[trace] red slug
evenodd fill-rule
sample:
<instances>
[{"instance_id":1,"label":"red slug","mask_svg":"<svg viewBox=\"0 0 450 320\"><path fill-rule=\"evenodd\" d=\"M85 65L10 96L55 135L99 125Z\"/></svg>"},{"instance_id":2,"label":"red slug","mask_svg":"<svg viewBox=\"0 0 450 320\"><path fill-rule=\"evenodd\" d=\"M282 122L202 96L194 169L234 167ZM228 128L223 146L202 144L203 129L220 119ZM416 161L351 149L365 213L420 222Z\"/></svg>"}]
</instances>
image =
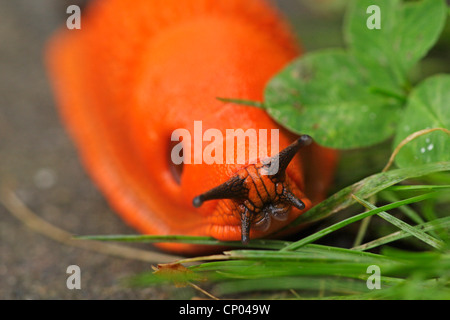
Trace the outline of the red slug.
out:
<instances>
[{"instance_id":1,"label":"red slug","mask_svg":"<svg viewBox=\"0 0 450 320\"><path fill-rule=\"evenodd\" d=\"M219 101L217 97L262 101L264 88L270 78L301 52L293 36L275 9L262 0L98 0L92 2L83 14L81 30L61 30L50 41L47 54L48 67L61 115L73 138L86 168L112 207L132 226L144 234L175 234L210 236L222 240L243 240L266 237L286 226L301 214L323 199L331 182L336 161L335 151L318 146L307 136L298 136L286 130L270 118L263 109ZM265 129L270 141L265 149L260 140L230 138L227 133L229 129L255 130L260 136ZM197 245L168 243L159 245L162 249L187 254L197 254L207 249ZM199 154L215 156L226 155L229 142L234 146L232 156L223 162L196 158ZM172 136L178 129L191 133L192 142L186 135L182 139ZM174 149L180 151L181 163L173 160ZM279 170L267 173L262 171L276 163ZM223 135L206 136L209 128ZM246 155L244 162L238 160L240 154Z\"/></svg>"}]
</instances>

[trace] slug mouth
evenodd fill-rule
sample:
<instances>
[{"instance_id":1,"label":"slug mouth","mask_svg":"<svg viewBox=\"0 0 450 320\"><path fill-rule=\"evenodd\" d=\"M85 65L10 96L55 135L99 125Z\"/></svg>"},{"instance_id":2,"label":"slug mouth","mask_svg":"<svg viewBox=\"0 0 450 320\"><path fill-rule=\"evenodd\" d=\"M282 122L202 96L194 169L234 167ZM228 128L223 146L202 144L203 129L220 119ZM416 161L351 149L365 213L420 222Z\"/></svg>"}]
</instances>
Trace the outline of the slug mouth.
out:
<instances>
[{"instance_id":1,"label":"slug mouth","mask_svg":"<svg viewBox=\"0 0 450 320\"><path fill-rule=\"evenodd\" d=\"M286 174L286 169L297 152L303 147L311 144L312 138L307 135L302 135L296 141L276 155L256 164L249 165L240 170L226 182L204 193L197 196L193 199L193 203L194 207L199 207L206 201L212 200L227 199L233 200L237 206L241 222L241 239L242 243L247 244L250 239L250 228L263 232L267 231L270 227L273 220L280 221L287 221L292 206L303 211L306 207L305 203L295 195L296 187L293 187Z\"/></svg>"},{"instance_id":2,"label":"slug mouth","mask_svg":"<svg viewBox=\"0 0 450 320\"><path fill-rule=\"evenodd\" d=\"M266 233L270 228L274 221L278 221L282 222L286 221L293 206L300 210L304 210L306 206L304 202L292 195L291 191L288 191L283 185L284 190L282 194L278 194L272 199L268 199L268 202L263 203L262 207L253 207L253 205L251 210L248 205L248 199L241 205L241 209L239 210L241 218L241 241L245 244L249 242L250 228L261 233Z\"/></svg>"}]
</instances>

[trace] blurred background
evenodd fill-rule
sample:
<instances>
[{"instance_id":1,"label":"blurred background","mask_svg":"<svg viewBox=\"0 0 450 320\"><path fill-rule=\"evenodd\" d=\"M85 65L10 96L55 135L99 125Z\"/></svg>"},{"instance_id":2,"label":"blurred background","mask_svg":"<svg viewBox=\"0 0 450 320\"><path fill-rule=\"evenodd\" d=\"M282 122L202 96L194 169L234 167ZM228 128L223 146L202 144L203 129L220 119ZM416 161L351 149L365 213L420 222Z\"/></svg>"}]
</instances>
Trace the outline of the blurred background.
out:
<instances>
[{"instance_id":1,"label":"blurred background","mask_svg":"<svg viewBox=\"0 0 450 320\"><path fill-rule=\"evenodd\" d=\"M44 220L74 235L109 234L135 234L136 232L125 225L108 206L79 163L75 149L59 120L43 63L43 54L46 41L56 29L64 25L67 18L66 8L74 3L83 9L88 1L36 0L0 0L0 185L14 191L24 204ZM11 214L4 206L0 204L0 299L150 299L185 298L186 291L174 289L132 288L123 284L122 280L137 273L151 270L151 263L128 259L116 258L103 254L66 245L35 232ZM341 27L345 0L276 0L275 4L285 14L297 33L305 50L310 51L326 47L342 46ZM364 159L357 153L348 152L346 158L365 163L360 166L352 166L352 170L340 170L352 174L337 177L341 186L354 182L369 173L378 171L385 163L385 158L377 158L377 149L373 148ZM426 63L428 72L444 71L439 61L448 57L448 46L438 45ZM66 286L67 275L66 268L70 265L78 265L81 269L81 290L68 290ZM153 249L150 245L140 245L141 249ZM358 172L359 167L366 168Z\"/></svg>"}]
</instances>

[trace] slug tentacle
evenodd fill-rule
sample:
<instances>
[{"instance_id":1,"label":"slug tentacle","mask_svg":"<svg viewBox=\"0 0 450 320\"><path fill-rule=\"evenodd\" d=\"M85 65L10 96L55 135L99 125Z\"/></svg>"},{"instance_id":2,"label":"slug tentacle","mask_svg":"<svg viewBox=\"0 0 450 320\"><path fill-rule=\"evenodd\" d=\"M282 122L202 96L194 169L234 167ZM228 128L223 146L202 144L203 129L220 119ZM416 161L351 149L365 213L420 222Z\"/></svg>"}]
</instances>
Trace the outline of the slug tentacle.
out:
<instances>
[{"instance_id":1,"label":"slug tentacle","mask_svg":"<svg viewBox=\"0 0 450 320\"><path fill-rule=\"evenodd\" d=\"M244 181L238 176L234 176L224 183L198 196L193 199L193 203L194 207L200 207L204 201L210 200L225 199L236 199L245 198L248 192L243 185Z\"/></svg>"},{"instance_id":2,"label":"slug tentacle","mask_svg":"<svg viewBox=\"0 0 450 320\"><path fill-rule=\"evenodd\" d=\"M303 211L306 207L305 203L294 194L285 172L290 162L301 147L309 145L312 141L311 137L307 135L302 135L296 141L276 155L266 160L256 164L249 165L240 170L232 177L227 181L212 189L195 197L193 200L194 207L200 207L205 201L227 199L235 201L238 209L241 222L241 240L244 244L248 243L250 236L250 228L253 227L258 230L267 230L270 226L272 218L279 221L285 221L292 206ZM270 171L274 166L276 170ZM275 166L272 165L276 162Z\"/></svg>"},{"instance_id":3,"label":"slug tentacle","mask_svg":"<svg viewBox=\"0 0 450 320\"><path fill-rule=\"evenodd\" d=\"M302 147L310 145L312 142L312 138L308 135L302 135L290 145L286 148L282 150L279 154L275 156L270 158L269 161L266 161L266 165L270 166L267 174L276 177L284 177L285 173L287 167L295 155ZM272 167L276 172L269 172ZM277 162L277 165L273 165L273 162Z\"/></svg>"}]
</instances>

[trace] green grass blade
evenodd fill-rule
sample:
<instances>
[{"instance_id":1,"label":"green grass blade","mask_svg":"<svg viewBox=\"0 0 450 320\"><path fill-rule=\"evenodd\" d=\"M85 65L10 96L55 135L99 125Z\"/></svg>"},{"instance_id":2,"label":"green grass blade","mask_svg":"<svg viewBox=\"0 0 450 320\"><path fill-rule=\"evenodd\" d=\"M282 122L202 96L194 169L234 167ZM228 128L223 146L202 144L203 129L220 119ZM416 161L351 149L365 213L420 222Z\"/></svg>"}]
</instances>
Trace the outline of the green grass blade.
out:
<instances>
[{"instance_id":1,"label":"green grass blade","mask_svg":"<svg viewBox=\"0 0 450 320\"><path fill-rule=\"evenodd\" d=\"M221 294L232 294L256 291L290 290L301 290L304 294L305 291L314 292L320 291L324 294L328 295L337 293L343 295L366 293L368 291L365 281L359 280L329 277L330 278L316 277L277 277L275 278L268 278L263 281L259 279L250 279L229 281L221 283L217 286L217 291Z\"/></svg>"},{"instance_id":2,"label":"green grass blade","mask_svg":"<svg viewBox=\"0 0 450 320\"><path fill-rule=\"evenodd\" d=\"M370 210L359 214L341 221L332 225L298 241L290 244L287 246L281 249L281 251L295 250L305 245L313 242L323 237L324 236L350 224L383 211L392 209L403 205L421 201L432 197L436 194L434 193L428 193L389 204L379 208Z\"/></svg>"},{"instance_id":3,"label":"green grass blade","mask_svg":"<svg viewBox=\"0 0 450 320\"><path fill-rule=\"evenodd\" d=\"M244 105L254 107L260 108L264 109L264 104L260 102L256 101L239 99L229 98L217 97L216 99L220 101L228 103L232 103L240 105Z\"/></svg>"},{"instance_id":4,"label":"green grass blade","mask_svg":"<svg viewBox=\"0 0 450 320\"><path fill-rule=\"evenodd\" d=\"M253 250L234 250L236 251L226 252L231 259L254 260L267 261L265 260L286 261L293 261L302 262L311 261L332 262L345 261L368 264L379 262L383 258L374 257L366 255L354 254L358 252L351 249L349 253L323 252L293 251L273 251Z\"/></svg>"},{"instance_id":5,"label":"green grass blade","mask_svg":"<svg viewBox=\"0 0 450 320\"><path fill-rule=\"evenodd\" d=\"M205 245L223 246L230 247L260 248L265 249L280 249L290 243L289 241L262 239L257 239L251 240L246 246L239 241L221 241L211 237L201 236L171 235L88 235L84 236L76 236L75 239L86 240L107 241L128 242L151 243L167 243L172 242Z\"/></svg>"},{"instance_id":6,"label":"green grass blade","mask_svg":"<svg viewBox=\"0 0 450 320\"><path fill-rule=\"evenodd\" d=\"M385 189L387 191L429 191L445 189L450 189L450 185L399 185L395 186L391 186Z\"/></svg>"},{"instance_id":7,"label":"green grass blade","mask_svg":"<svg viewBox=\"0 0 450 320\"><path fill-rule=\"evenodd\" d=\"M303 214L290 224L291 227L306 223L311 223L322 219L355 204L356 201L352 198L352 194L364 199L368 198L373 195L404 180L425 176L432 173L450 170L450 162L441 162L393 170L376 174L366 178L354 184L339 191Z\"/></svg>"},{"instance_id":8,"label":"green grass blade","mask_svg":"<svg viewBox=\"0 0 450 320\"><path fill-rule=\"evenodd\" d=\"M364 237L367 231L371 220L371 216L364 218L361 222L360 227L359 227L357 235L354 241L353 246L356 246L362 243Z\"/></svg>"},{"instance_id":9,"label":"green grass blade","mask_svg":"<svg viewBox=\"0 0 450 320\"><path fill-rule=\"evenodd\" d=\"M406 205L399 208L403 213L413 221L418 224L424 223L425 222L419 214L408 206ZM393 192L389 192L385 190L384 191L380 193L380 197L389 202L394 202L399 201L399 199Z\"/></svg>"},{"instance_id":10,"label":"green grass blade","mask_svg":"<svg viewBox=\"0 0 450 320\"><path fill-rule=\"evenodd\" d=\"M406 238L412 235L408 232L401 230L375 240L366 243L352 248L352 250L356 250L359 251L372 249L379 246L384 245L391 242ZM439 219L426 223L420 224L414 227L424 232L426 232L438 229L446 229L450 228L450 217L447 217Z\"/></svg>"},{"instance_id":11,"label":"green grass blade","mask_svg":"<svg viewBox=\"0 0 450 320\"><path fill-rule=\"evenodd\" d=\"M445 246L444 242L441 241L429 235L417 228L415 228L401 220L391 215L384 211L382 211L377 213L377 215L402 230L409 233L419 239L438 250L442 250ZM356 200L360 203L365 207L372 210L380 209L370 203L356 196L354 196Z\"/></svg>"}]
</instances>

